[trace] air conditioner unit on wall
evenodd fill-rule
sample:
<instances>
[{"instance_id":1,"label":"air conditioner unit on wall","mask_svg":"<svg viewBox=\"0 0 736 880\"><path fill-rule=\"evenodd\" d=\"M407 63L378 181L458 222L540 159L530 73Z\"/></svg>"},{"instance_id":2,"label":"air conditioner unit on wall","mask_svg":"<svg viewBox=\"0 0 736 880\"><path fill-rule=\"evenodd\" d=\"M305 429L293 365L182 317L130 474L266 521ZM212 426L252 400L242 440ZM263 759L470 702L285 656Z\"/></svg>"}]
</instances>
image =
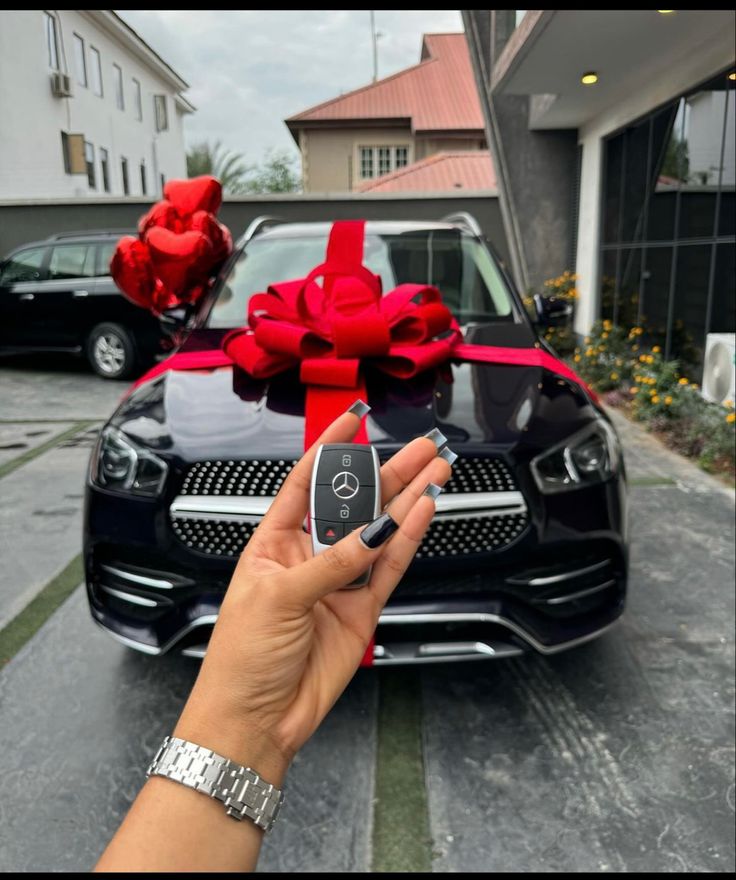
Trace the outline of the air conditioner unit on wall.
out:
<instances>
[{"instance_id":1,"label":"air conditioner unit on wall","mask_svg":"<svg viewBox=\"0 0 736 880\"><path fill-rule=\"evenodd\" d=\"M736 333L711 333L707 335L702 386L702 394L704 398L712 402L723 404L723 402L736 400Z\"/></svg>"},{"instance_id":2,"label":"air conditioner unit on wall","mask_svg":"<svg viewBox=\"0 0 736 880\"><path fill-rule=\"evenodd\" d=\"M51 89L54 96L59 97L69 97L73 95L71 78L69 75L57 72L51 74Z\"/></svg>"}]
</instances>

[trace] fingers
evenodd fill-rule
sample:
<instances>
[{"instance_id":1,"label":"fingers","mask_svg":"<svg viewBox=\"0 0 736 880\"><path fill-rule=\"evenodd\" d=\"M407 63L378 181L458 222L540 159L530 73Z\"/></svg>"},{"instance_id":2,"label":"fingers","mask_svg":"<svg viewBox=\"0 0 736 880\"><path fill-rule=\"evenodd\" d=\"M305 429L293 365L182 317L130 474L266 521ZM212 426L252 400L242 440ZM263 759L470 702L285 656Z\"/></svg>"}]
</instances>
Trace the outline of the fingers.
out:
<instances>
[{"instance_id":1,"label":"fingers","mask_svg":"<svg viewBox=\"0 0 736 880\"><path fill-rule=\"evenodd\" d=\"M436 457L438 449L437 445L430 437L420 437L412 441L392 456L381 468L382 505L386 505L411 482L420 470Z\"/></svg>"},{"instance_id":2,"label":"fingers","mask_svg":"<svg viewBox=\"0 0 736 880\"><path fill-rule=\"evenodd\" d=\"M450 467L445 460L435 457L414 479L410 485L391 505L388 516L384 515L365 533L377 543L373 548L367 547L361 537L364 529L357 529L328 549L284 574L283 592L308 609L321 598L336 590L343 588L359 577L371 564L376 564L376 572L384 549L394 533L408 520L410 536L415 534L429 511L428 524L434 509L433 500L421 495L428 483L434 481L441 485L450 477ZM410 545L404 540L401 553L392 555L392 563L381 576L381 593L390 593L411 561L416 545L410 551ZM418 520L411 514L417 505L424 513Z\"/></svg>"},{"instance_id":3,"label":"fingers","mask_svg":"<svg viewBox=\"0 0 736 880\"><path fill-rule=\"evenodd\" d=\"M324 443L337 443L351 441L360 427L361 416L348 410L336 419L323 433L319 438L305 453L289 474L262 522L277 528L300 528L308 511L310 484L313 465L320 445Z\"/></svg>"}]
</instances>

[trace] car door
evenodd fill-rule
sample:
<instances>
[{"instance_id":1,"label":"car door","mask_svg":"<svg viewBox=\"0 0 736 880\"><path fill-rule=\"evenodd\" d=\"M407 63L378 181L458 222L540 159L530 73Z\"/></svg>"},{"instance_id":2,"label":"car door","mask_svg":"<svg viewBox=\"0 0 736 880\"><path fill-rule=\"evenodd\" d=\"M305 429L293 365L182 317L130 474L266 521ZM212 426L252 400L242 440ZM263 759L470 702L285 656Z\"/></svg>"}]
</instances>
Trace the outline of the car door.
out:
<instances>
[{"instance_id":1,"label":"car door","mask_svg":"<svg viewBox=\"0 0 736 880\"><path fill-rule=\"evenodd\" d=\"M87 315L96 289L95 268L96 248L93 242L66 242L52 245L48 263L47 278L40 287L33 309L35 318L32 345L45 348L77 348L83 344Z\"/></svg>"},{"instance_id":2,"label":"car door","mask_svg":"<svg viewBox=\"0 0 736 880\"><path fill-rule=\"evenodd\" d=\"M0 272L0 346L7 348L22 348L31 345L35 332L34 328L38 318L36 313L37 299L47 277L48 247L44 245L22 249L16 252L3 262Z\"/></svg>"}]
</instances>

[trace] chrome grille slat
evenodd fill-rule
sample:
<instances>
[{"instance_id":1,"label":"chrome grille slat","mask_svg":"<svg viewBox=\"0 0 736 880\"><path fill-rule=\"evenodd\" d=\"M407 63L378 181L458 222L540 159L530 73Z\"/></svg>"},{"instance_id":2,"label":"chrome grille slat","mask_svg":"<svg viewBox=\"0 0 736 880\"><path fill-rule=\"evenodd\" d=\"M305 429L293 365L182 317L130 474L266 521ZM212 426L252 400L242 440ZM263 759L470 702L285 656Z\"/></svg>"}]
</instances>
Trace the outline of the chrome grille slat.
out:
<instances>
[{"instance_id":1,"label":"chrome grille slat","mask_svg":"<svg viewBox=\"0 0 736 880\"><path fill-rule=\"evenodd\" d=\"M273 458L266 460L211 460L193 464L186 474L179 495L171 505L170 520L174 534L189 548L210 555L231 557L239 555L294 464L294 460ZM466 458L459 458L453 467L453 476L438 504L438 513L417 553L417 558L457 557L493 552L518 539L528 527L529 519L525 503L510 469L501 458Z\"/></svg>"}]
</instances>

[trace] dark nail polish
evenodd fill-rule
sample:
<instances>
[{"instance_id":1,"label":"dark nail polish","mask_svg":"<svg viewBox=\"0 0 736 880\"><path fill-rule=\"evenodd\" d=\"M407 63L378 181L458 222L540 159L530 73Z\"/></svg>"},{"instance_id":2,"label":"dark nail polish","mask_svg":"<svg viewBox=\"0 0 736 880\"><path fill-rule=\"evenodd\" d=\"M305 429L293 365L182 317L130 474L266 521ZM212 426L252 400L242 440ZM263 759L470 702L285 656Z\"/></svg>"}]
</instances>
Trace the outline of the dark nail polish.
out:
<instances>
[{"instance_id":1,"label":"dark nail polish","mask_svg":"<svg viewBox=\"0 0 736 880\"><path fill-rule=\"evenodd\" d=\"M438 457L444 459L451 467L459 456L447 446L446 446L438 453Z\"/></svg>"},{"instance_id":2,"label":"dark nail polish","mask_svg":"<svg viewBox=\"0 0 736 880\"><path fill-rule=\"evenodd\" d=\"M371 409L369 405L360 399L357 399L354 403L347 411L348 412L357 415L360 419L367 414Z\"/></svg>"},{"instance_id":3,"label":"dark nail polish","mask_svg":"<svg viewBox=\"0 0 736 880\"><path fill-rule=\"evenodd\" d=\"M361 532L359 536L362 543L369 549L373 549L379 546L389 539L399 527L397 523L393 520L389 513L384 513L365 527Z\"/></svg>"},{"instance_id":4,"label":"dark nail polish","mask_svg":"<svg viewBox=\"0 0 736 880\"><path fill-rule=\"evenodd\" d=\"M441 487L433 483L429 483L422 494L427 496L435 500L441 493L443 491Z\"/></svg>"},{"instance_id":5,"label":"dark nail polish","mask_svg":"<svg viewBox=\"0 0 736 880\"><path fill-rule=\"evenodd\" d=\"M424 436L433 442L438 450L442 448L447 443L447 439L438 428L434 428L427 432Z\"/></svg>"}]
</instances>

